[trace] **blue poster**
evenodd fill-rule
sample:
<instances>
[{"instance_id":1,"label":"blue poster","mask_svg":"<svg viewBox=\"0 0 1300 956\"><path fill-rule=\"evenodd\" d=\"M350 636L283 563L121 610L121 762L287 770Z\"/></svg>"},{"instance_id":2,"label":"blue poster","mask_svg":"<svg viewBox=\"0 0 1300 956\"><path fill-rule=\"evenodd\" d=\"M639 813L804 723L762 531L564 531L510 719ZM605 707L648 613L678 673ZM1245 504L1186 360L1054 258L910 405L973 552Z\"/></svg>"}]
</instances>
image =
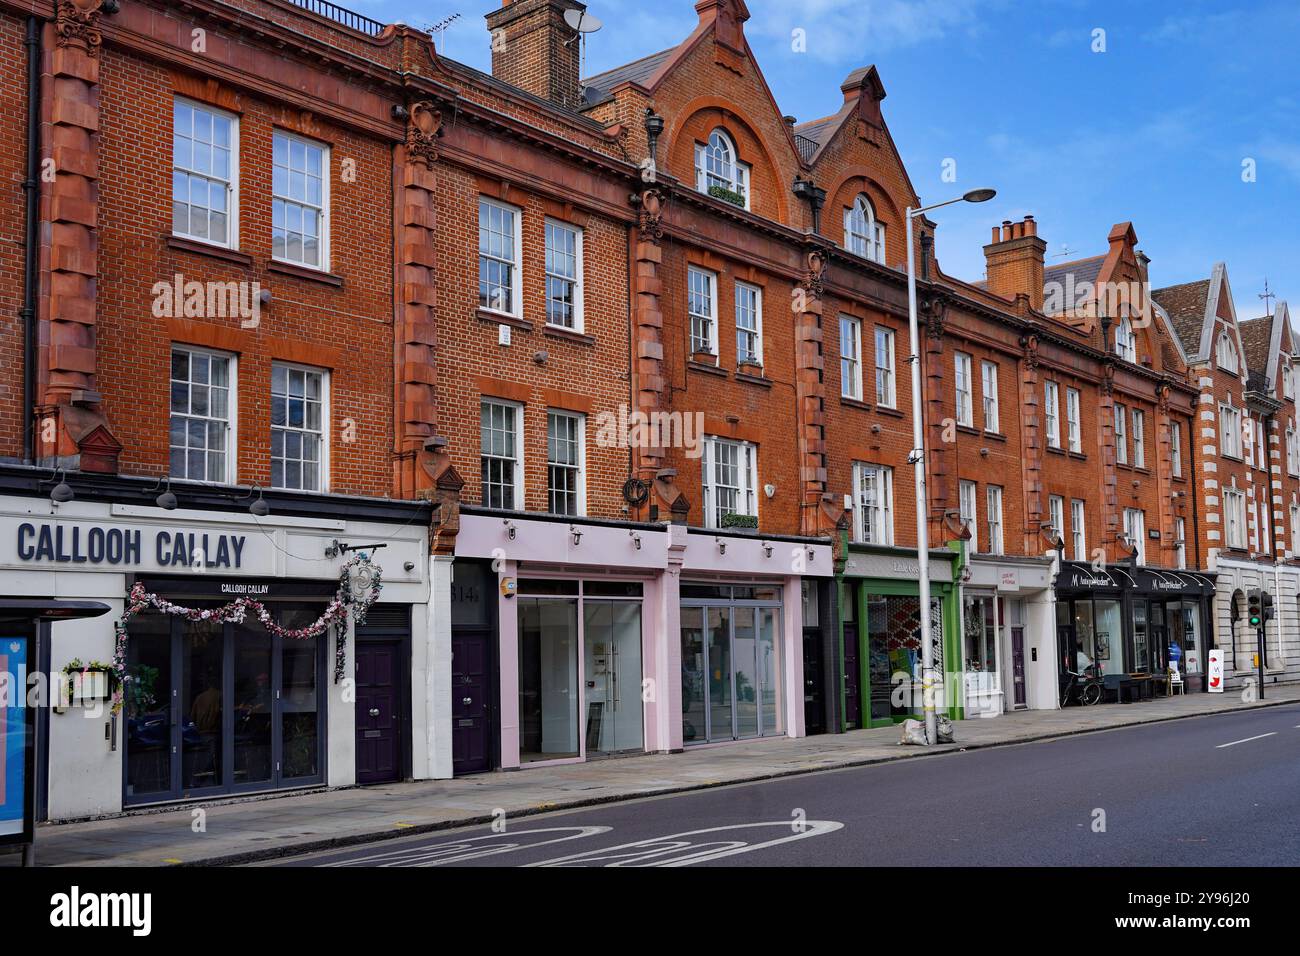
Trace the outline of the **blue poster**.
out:
<instances>
[{"instance_id":1,"label":"blue poster","mask_svg":"<svg viewBox=\"0 0 1300 956\"><path fill-rule=\"evenodd\" d=\"M28 640L26 636L0 637L0 837L22 834L24 829L26 783L25 778L26 761L25 754L28 715L25 697Z\"/></svg>"}]
</instances>

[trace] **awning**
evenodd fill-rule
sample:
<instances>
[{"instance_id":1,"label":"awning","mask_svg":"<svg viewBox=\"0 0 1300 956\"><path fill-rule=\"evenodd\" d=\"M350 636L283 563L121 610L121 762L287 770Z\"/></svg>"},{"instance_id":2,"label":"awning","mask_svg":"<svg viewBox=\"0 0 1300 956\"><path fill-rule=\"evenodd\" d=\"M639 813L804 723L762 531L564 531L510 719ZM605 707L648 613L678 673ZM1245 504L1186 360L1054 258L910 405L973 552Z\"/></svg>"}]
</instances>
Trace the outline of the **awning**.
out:
<instances>
[{"instance_id":1,"label":"awning","mask_svg":"<svg viewBox=\"0 0 1300 956\"><path fill-rule=\"evenodd\" d=\"M1212 576L1203 573L1115 564L1098 568L1086 562L1064 562L1055 580L1055 588L1059 591L1077 590L1118 596L1131 591L1154 598L1187 596L1196 598L1213 595L1215 588Z\"/></svg>"},{"instance_id":2,"label":"awning","mask_svg":"<svg viewBox=\"0 0 1300 956\"><path fill-rule=\"evenodd\" d=\"M97 617L109 612L110 606L102 602L86 600L72 600L25 598L0 598L0 619L9 620L39 620L54 621L83 618Z\"/></svg>"}]
</instances>

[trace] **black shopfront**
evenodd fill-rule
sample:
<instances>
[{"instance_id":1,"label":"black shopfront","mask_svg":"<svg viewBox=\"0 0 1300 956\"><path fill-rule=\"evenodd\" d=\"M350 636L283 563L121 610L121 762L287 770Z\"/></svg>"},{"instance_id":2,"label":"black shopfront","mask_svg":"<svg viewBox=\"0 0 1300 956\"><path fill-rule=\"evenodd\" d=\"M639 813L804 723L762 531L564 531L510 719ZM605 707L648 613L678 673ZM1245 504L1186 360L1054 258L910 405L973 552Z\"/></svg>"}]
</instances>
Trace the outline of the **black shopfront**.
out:
<instances>
[{"instance_id":1,"label":"black shopfront","mask_svg":"<svg viewBox=\"0 0 1300 956\"><path fill-rule=\"evenodd\" d=\"M1135 678L1150 678L1149 687L1155 694L1164 693L1169 663L1176 658L1188 692L1205 690L1204 677L1209 648L1214 647L1212 606L1215 590L1213 576L1200 572L1111 565L1101 570L1087 563L1064 562L1055 580L1059 675L1065 680L1067 671L1079 672L1093 666L1112 689Z\"/></svg>"},{"instance_id":2,"label":"black shopfront","mask_svg":"<svg viewBox=\"0 0 1300 956\"><path fill-rule=\"evenodd\" d=\"M330 681L329 661L333 648L329 635L290 640L268 632L250 610L241 623L198 620L148 610L130 620L126 658L124 800L127 805L322 784L325 772L325 694ZM317 620L337 591L337 582L278 580L263 582L231 581L208 575L188 578L153 577L141 580L147 590L185 607L215 609L242 595L258 598L282 628L302 628Z\"/></svg>"}]
</instances>

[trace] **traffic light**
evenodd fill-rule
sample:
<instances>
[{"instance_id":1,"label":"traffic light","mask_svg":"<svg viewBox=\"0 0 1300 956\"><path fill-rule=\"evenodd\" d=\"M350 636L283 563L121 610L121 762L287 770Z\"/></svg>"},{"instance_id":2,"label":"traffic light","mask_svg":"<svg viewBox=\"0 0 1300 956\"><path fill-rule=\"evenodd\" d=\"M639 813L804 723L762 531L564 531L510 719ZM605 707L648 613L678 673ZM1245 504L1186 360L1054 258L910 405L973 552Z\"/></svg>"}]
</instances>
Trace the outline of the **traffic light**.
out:
<instances>
[{"instance_id":1,"label":"traffic light","mask_svg":"<svg viewBox=\"0 0 1300 956\"><path fill-rule=\"evenodd\" d=\"M1272 595L1268 592L1263 592L1262 601L1262 616L1264 621L1272 620L1275 614Z\"/></svg>"},{"instance_id":2,"label":"traffic light","mask_svg":"<svg viewBox=\"0 0 1300 956\"><path fill-rule=\"evenodd\" d=\"M1252 589L1249 593L1249 597L1248 620L1251 627L1259 627L1263 621L1261 594L1259 590Z\"/></svg>"}]
</instances>

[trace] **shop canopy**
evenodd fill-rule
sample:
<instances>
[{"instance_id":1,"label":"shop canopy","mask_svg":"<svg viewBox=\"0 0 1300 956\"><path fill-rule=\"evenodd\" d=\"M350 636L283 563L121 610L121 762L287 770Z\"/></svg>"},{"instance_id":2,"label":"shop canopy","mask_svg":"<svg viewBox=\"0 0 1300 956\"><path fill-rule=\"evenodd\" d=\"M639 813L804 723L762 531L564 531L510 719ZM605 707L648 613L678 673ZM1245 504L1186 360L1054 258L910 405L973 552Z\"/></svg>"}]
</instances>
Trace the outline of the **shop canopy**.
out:
<instances>
[{"instance_id":1,"label":"shop canopy","mask_svg":"<svg viewBox=\"0 0 1300 956\"><path fill-rule=\"evenodd\" d=\"M0 620L40 620L53 621L102 616L111 610L109 605L99 601L28 598L0 598Z\"/></svg>"},{"instance_id":2,"label":"shop canopy","mask_svg":"<svg viewBox=\"0 0 1300 956\"><path fill-rule=\"evenodd\" d=\"M1215 591L1213 575L1198 571L1172 570L1116 564L1109 564L1099 568L1087 562L1064 562L1055 580L1056 590L1086 591L1099 594L1121 595L1128 591L1151 597L1176 598L1182 596L1196 598L1212 596Z\"/></svg>"}]
</instances>

